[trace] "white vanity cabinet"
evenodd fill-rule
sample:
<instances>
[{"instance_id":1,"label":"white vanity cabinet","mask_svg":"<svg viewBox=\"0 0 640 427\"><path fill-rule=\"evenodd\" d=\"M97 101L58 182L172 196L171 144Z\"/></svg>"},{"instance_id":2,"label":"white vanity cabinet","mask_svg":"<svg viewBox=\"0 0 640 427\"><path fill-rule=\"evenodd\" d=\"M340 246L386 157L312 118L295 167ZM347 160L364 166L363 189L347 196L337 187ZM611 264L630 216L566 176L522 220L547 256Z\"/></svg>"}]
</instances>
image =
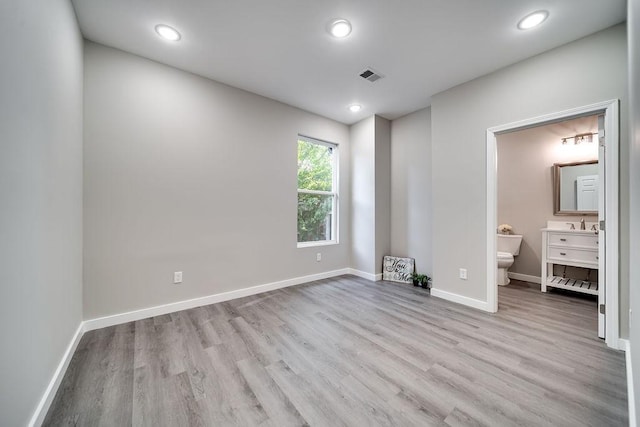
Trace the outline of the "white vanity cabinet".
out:
<instances>
[{"instance_id":1,"label":"white vanity cabinet","mask_svg":"<svg viewBox=\"0 0 640 427\"><path fill-rule=\"evenodd\" d=\"M562 230L546 228L542 230L542 254L541 291L546 293L547 287L552 287L590 294L598 295L598 281L590 281L571 278L563 278L553 274L553 264L588 268L597 270L599 263L598 252L599 236L595 231L577 230Z\"/></svg>"}]
</instances>

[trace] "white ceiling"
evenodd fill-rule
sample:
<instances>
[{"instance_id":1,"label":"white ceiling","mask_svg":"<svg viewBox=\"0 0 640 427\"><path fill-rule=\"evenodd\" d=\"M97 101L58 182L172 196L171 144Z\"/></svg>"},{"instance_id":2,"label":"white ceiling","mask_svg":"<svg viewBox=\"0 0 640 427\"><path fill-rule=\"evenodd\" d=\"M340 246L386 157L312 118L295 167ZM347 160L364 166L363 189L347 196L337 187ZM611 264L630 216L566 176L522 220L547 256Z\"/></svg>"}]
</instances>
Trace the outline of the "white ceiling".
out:
<instances>
[{"instance_id":1,"label":"white ceiling","mask_svg":"<svg viewBox=\"0 0 640 427\"><path fill-rule=\"evenodd\" d=\"M624 21L626 16L626 0L618 0L289 0L73 0L81 30L87 39L123 50L277 100L349 124L374 114L393 119L429 105L431 96L443 90ZM526 31L517 30L516 24L524 15L539 9L547 9L551 16L540 27ZM348 19L354 28L346 39L335 39L325 30L329 21L337 17ZM178 42L163 41L154 33L154 26L160 23L171 25L182 33L182 40ZM371 84L357 75L367 67L371 67L386 77ZM347 107L354 102L364 106L360 113L351 113Z\"/></svg>"}]
</instances>

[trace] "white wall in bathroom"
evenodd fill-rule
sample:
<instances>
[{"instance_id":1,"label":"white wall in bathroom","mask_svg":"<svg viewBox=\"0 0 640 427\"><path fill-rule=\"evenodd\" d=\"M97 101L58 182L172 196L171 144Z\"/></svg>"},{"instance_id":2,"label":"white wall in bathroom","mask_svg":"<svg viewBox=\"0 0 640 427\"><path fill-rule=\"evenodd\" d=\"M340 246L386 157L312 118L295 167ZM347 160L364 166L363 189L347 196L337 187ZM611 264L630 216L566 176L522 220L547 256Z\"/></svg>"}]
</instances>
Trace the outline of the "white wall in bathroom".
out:
<instances>
[{"instance_id":1,"label":"white wall in bathroom","mask_svg":"<svg viewBox=\"0 0 640 427\"><path fill-rule=\"evenodd\" d=\"M523 241L520 252L509 271L539 277L541 266L541 234L540 229L545 227L548 220L561 221L579 221L581 216L553 216L553 164L598 159L598 146L596 142L575 145L571 142L565 145L561 144L561 138L587 132L597 132L597 116L592 116L539 127L498 135L497 139L498 155L498 224L510 224L513 228L513 234L523 234ZM595 217L587 217L585 221L595 221Z\"/></svg>"}]
</instances>

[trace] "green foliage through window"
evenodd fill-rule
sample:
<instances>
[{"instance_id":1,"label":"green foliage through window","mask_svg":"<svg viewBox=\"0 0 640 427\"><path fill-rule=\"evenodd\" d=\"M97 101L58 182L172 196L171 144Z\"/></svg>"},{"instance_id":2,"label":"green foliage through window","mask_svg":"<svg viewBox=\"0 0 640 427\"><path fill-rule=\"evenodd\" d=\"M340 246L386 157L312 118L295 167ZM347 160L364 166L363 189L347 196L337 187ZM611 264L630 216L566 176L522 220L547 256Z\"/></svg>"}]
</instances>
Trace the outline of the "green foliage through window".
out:
<instances>
[{"instance_id":1,"label":"green foliage through window","mask_svg":"<svg viewBox=\"0 0 640 427\"><path fill-rule=\"evenodd\" d=\"M298 242L309 242L331 240L335 240L333 233L333 226L336 197L334 187L334 168L336 147L322 143L318 143L305 139L298 139L298 225L297 230Z\"/></svg>"},{"instance_id":2,"label":"green foliage through window","mask_svg":"<svg viewBox=\"0 0 640 427\"><path fill-rule=\"evenodd\" d=\"M298 242L305 242L331 240L331 222L330 215L332 211L332 196L298 193Z\"/></svg>"},{"instance_id":3,"label":"green foliage through window","mask_svg":"<svg viewBox=\"0 0 640 427\"><path fill-rule=\"evenodd\" d=\"M334 149L329 147L302 140L298 140L298 189L326 191L332 191L333 172L332 167L332 157Z\"/></svg>"}]
</instances>

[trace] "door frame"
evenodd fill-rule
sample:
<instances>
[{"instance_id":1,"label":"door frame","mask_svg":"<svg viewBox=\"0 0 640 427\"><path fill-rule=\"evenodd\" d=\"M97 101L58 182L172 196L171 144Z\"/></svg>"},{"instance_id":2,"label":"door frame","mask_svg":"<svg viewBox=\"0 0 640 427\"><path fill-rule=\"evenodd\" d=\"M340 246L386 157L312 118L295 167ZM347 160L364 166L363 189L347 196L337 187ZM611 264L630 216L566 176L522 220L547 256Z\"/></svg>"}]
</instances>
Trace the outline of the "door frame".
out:
<instances>
[{"instance_id":1,"label":"door frame","mask_svg":"<svg viewBox=\"0 0 640 427\"><path fill-rule=\"evenodd\" d=\"M497 135L503 133L564 121L570 119L604 113L605 117L605 209L604 216L606 220L605 242L606 252L604 263L605 267L605 299L606 303L605 324L605 341L608 347L620 349L619 328L619 223L619 173L619 99L614 99L506 124L488 128L486 132L486 173L487 221L486 225L487 253L487 307L489 312L498 312L498 301L496 275L497 255L496 251L497 209Z\"/></svg>"}]
</instances>

